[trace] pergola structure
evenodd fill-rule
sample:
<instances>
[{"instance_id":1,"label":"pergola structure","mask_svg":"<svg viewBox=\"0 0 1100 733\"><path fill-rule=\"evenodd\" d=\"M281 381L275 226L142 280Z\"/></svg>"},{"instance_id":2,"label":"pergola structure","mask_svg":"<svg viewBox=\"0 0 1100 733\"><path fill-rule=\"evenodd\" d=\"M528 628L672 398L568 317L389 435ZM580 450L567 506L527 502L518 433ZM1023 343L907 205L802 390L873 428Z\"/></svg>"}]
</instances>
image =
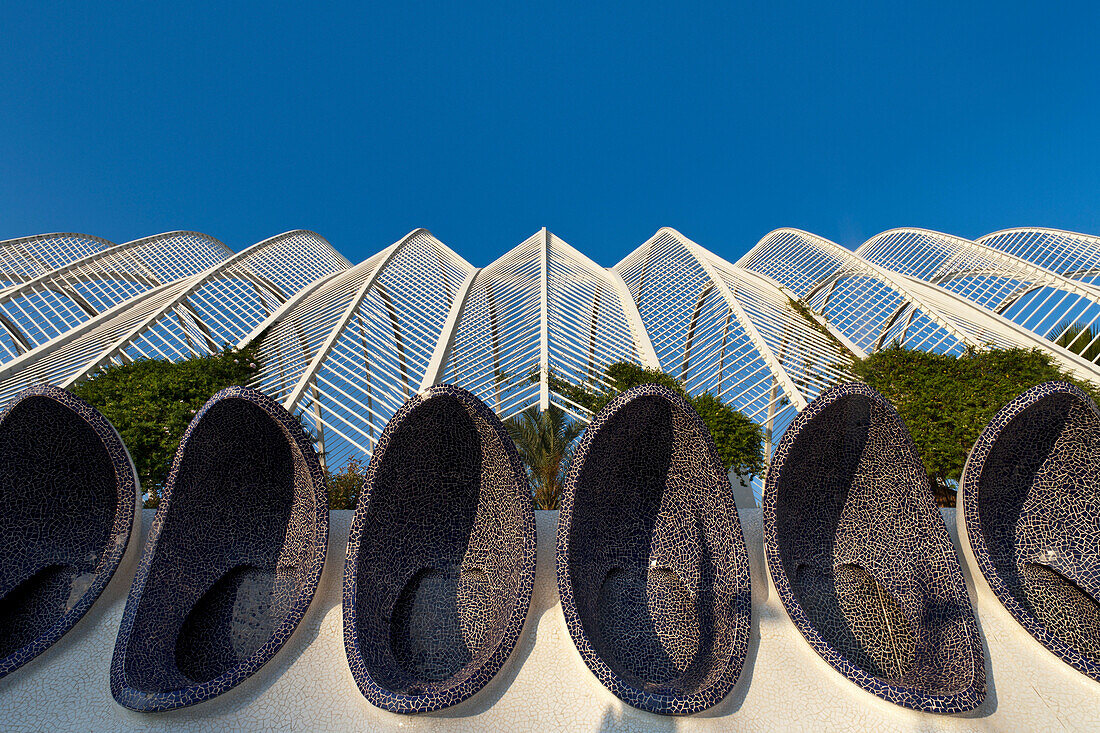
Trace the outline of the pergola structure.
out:
<instances>
[{"instance_id":1,"label":"pergola structure","mask_svg":"<svg viewBox=\"0 0 1100 733\"><path fill-rule=\"evenodd\" d=\"M179 359L257 342L263 365L254 385L300 415L317 438L329 469L370 454L387 421L408 397L437 383L455 383L475 393L505 420L530 407L557 406L579 419L589 416L559 385L599 386L610 362L631 361L672 373L694 394L709 390L765 428L767 452L797 414L825 388L847 378L850 361L891 345L955 354L970 348L1018 347L1043 349L1062 367L1080 378L1100 380L1100 368L1082 355L1100 352L1100 238L1050 229L1013 229L970 240L926 230L898 228L874 237L854 251L804 231L783 228L770 233L734 264L671 229L663 228L615 267L602 267L544 228L486 267L477 268L421 228L353 267L323 237L308 231L289 231L234 254L219 241L195 232L171 232L119 245L79 234L51 234L0 242L0 404L34 383L70 386L106 364L145 358Z\"/></svg>"}]
</instances>

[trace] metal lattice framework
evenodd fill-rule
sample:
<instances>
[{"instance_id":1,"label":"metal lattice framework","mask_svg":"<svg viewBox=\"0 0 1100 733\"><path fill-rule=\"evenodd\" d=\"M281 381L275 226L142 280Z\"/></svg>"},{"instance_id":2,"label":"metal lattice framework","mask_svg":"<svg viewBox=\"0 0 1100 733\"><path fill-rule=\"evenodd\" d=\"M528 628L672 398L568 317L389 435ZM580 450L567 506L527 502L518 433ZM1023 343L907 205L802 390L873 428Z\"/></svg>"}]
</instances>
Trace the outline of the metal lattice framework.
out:
<instances>
[{"instance_id":1,"label":"metal lattice framework","mask_svg":"<svg viewBox=\"0 0 1100 733\"><path fill-rule=\"evenodd\" d=\"M140 358L179 359L212 353L236 343L298 291L320 276L350 265L327 241L312 232L294 231L261 242L218 262L195 275L176 279L148 290L107 309L0 367L0 401L6 401L30 384L49 383L65 387L85 377L107 362L121 363ZM186 251L176 254L182 258L190 254Z\"/></svg>"},{"instance_id":2,"label":"metal lattice framework","mask_svg":"<svg viewBox=\"0 0 1100 733\"><path fill-rule=\"evenodd\" d=\"M0 287L6 287L27 281L83 257L89 256L116 245L98 237L72 233L53 233L0 241Z\"/></svg>"},{"instance_id":3,"label":"metal lattice framework","mask_svg":"<svg viewBox=\"0 0 1100 733\"><path fill-rule=\"evenodd\" d=\"M0 291L0 362L7 361L43 344L120 303L165 283L204 271L231 256L232 252L220 242L205 235L193 232L171 232L103 249Z\"/></svg>"},{"instance_id":4,"label":"metal lattice framework","mask_svg":"<svg viewBox=\"0 0 1100 733\"><path fill-rule=\"evenodd\" d=\"M544 228L486 267L477 269L425 230L417 230L353 267L317 234L292 231L233 254L217 241L193 232L173 232L121 245L75 234L40 235L0 244L0 400L34 383L73 384L105 364L144 358L178 359L257 342L262 365L254 384L300 416L315 434L330 469L370 454L386 423L409 396L445 381L471 390L505 419L529 408L559 407L579 419L590 417L571 389L602 385L608 364L627 360L666 371L683 381L690 393L711 392L765 428L766 451L805 406L827 387L849 378L851 360L895 344L944 354L999 347L1040 348L1077 377L1100 381L1100 368L1082 354L1100 353L1100 238L1048 229L1009 229L973 241L921 229L891 229L853 251L800 229L776 229L733 264L671 229L662 229L615 267L602 267Z\"/></svg>"}]
</instances>

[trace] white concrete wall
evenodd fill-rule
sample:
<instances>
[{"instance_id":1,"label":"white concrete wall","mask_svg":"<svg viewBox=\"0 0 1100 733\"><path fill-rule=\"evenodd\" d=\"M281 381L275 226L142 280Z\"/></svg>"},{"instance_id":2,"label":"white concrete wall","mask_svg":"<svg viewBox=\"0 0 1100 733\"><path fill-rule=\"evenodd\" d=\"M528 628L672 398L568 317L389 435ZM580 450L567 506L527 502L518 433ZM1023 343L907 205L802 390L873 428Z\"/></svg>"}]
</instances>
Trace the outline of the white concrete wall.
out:
<instances>
[{"instance_id":1,"label":"white concrete wall","mask_svg":"<svg viewBox=\"0 0 1100 733\"><path fill-rule=\"evenodd\" d=\"M554 562L556 512L539 512L539 566L531 613L515 654L490 686L460 706L428 716L401 716L376 709L362 698L347 668L342 639L340 596L343 559L351 512L333 512L329 553L318 597L290 643L255 677L226 695L195 707L159 714L135 714L113 703L108 682L110 658L134 564L124 565L92 611L61 642L33 662L0 681L0 723L6 730L272 730L532 731L661 730L723 731L742 730L885 730L930 731L1100 730L1100 686L1064 664L1028 636L987 591L975 596L989 657L989 698L983 709L963 716L938 716L910 711L885 702L859 689L820 660L797 632L765 578L759 508L740 511L751 559L754 588L753 630L747 660L738 687L720 706L693 718L666 718L631 709L605 690L584 665L568 636L557 595ZM948 529L955 535L953 511L946 514ZM143 534L151 523L152 512L144 513Z\"/></svg>"}]
</instances>

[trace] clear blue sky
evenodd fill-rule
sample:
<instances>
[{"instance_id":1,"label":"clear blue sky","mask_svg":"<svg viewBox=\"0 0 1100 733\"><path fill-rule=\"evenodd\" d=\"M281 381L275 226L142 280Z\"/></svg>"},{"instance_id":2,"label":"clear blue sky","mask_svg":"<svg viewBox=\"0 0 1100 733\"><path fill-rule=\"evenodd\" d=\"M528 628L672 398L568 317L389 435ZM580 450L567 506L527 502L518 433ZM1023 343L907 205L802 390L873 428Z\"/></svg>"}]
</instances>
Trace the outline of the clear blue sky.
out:
<instances>
[{"instance_id":1,"label":"clear blue sky","mask_svg":"<svg viewBox=\"0 0 1100 733\"><path fill-rule=\"evenodd\" d=\"M1009 226L1041 225L1100 234L1100 8L1097 3L907 3L751 3L744 7L674 3L507 3L353 3L334 10L284 4L65 3L7 3L0 13L0 239L57 230L91 233L119 242L172 229L200 229L237 249L290 228L316 229L355 262L422 225L476 265L484 265L544 225L603 264L613 264L662 226L672 226L732 260L774 228L794 225L852 246L889 227L922 226L971 237Z\"/></svg>"}]
</instances>

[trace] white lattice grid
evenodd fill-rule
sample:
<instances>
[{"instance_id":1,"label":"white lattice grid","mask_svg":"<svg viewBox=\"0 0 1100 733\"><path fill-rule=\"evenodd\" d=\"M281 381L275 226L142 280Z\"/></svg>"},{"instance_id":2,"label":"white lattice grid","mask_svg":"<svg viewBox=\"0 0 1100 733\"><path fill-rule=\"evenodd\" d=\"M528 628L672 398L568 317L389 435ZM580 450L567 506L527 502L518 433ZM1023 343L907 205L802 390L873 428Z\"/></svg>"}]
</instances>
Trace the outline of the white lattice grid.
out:
<instances>
[{"instance_id":1,"label":"white lattice grid","mask_svg":"<svg viewBox=\"0 0 1100 733\"><path fill-rule=\"evenodd\" d=\"M344 324L324 358L315 367L296 406L303 418L310 423L324 451L326 466L336 470L351 457L367 457L388 421L402 404L418 390L459 286L474 268L423 229L406 238L391 258L383 262L374 280L346 319L340 319Z\"/></svg>"},{"instance_id":2,"label":"white lattice grid","mask_svg":"<svg viewBox=\"0 0 1100 733\"><path fill-rule=\"evenodd\" d=\"M40 352L31 352L34 359L22 364L9 363L0 382L0 404L5 404L20 391L34 384L52 384L66 387L71 385L73 375L80 372L152 315L160 311L186 290L189 281L181 281L158 288L129 301L126 307L119 307L103 315L84 333L53 349L48 345Z\"/></svg>"},{"instance_id":3,"label":"white lattice grid","mask_svg":"<svg viewBox=\"0 0 1100 733\"><path fill-rule=\"evenodd\" d=\"M1044 228L1015 228L989 234L977 239L979 243L1007 253L1072 279L1087 283L1095 283L1100 275L1100 238L1090 235Z\"/></svg>"},{"instance_id":4,"label":"white lattice grid","mask_svg":"<svg viewBox=\"0 0 1100 733\"><path fill-rule=\"evenodd\" d=\"M206 270L232 254L223 244L212 238L193 232L173 232L114 247L74 262L0 293L0 322L9 330L0 341L0 362L16 357L126 300L161 284Z\"/></svg>"},{"instance_id":5,"label":"white lattice grid","mask_svg":"<svg viewBox=\"0 0 1100 733\"><path fill-rule=\"evenodd\" d=\"M1056 343L1070 324L1077 323L1091 327L1094 333L1100 333L1100 291L1009 254L963 239L925 230L905 229L886 232L873 238L857 249L856 253L881 266L936 284L1010 320ZM1081 333L1074 347L1084 347L1089 339Z\"/></svg>"},{"instance_id":6,"label":"white lattice grid","mask_svg":"<svg viewBox=\"0 0 1100 733\"><path fill-rule=\"evenodd\" d=\"M609 364L622 361L639 362L638 355L620 298L604 269L554 235L548 233L548 303L547 307L548 325L549 368L553 376L583 387L608 384L603 372ZM583 420L591 416L588 410L554 389L551 384L550 400L553 404Z\"/></svg>"},{"instance_id":7,"label":"white lattice grid","mask_svg":"<svg viewBox=\"0 0 1100 733\"><path fill-rule=\"evenodd\" d=\"M505 420L539 402L540 340L541 307L540 302L542 232L534 235L481 271L468 294L465 306L443 374L442 381L458 385L474 393Z\"/></svg>"},{"instance_id":8,"label":"white lattice grid","mask_svg":"<svg viewBox=\"0 0 1100 733\"><path fill-rule=\"evenodd\" d=\"M869 353L898 342L907 347L940 353L963 353L966 345L965 337L944 327L941 314L932 315L917 307L908 293L884 279L883 274L854 254L817 236L797 230L785 229L770 233L738 262L739 266L762 273L791 289L804 303L825 316L830 323L860 348Z\"/></svg>"},{"instance_id":9,"label":"white lattice grid","mask_svg":"<svg viewBox=\"0 0 1100 733\"><path fill-rule=\"evenodd\" d=\"M288 312L262 336L259 352L262 368L252 385L279 401L285 400L291 393L365 279L370 276L388 249L376 254L320 287Z\"/></svg>"},{"instance_id":10,"label":"white lattice grid","mask_svg":"<svg viewBox=\"0 0 1100 733\"><path fill-rule=\"evenodd\" d=\"M634 297L663 369L683 381L688 393L710 392L777 436L796 412L775 378L774 374L715 282L678 234L670 230L662 230L641 248L616 266Z\"/></svg>"},{"instance_id":11,"label":"white lattice grid","mask_svg":"<svg viewBox=\"0 0 1100 733\"><path fill-rule=\"evenodd\" d=\"M793 308L790 300L777 284L756 273L715 261L715 266L784 370L807 401L812 401L824 388L853 379L850 367L853 357L850 352L820 330L820 326L810 323Z\"/></svg>"},{"instance_id":12,"label":"white lattice grid","mask_svg":"<svg viewBox=\"0 0 1100 733\"><path fill-rule=\"evenodd\" d=\"M293 230L267 240L246 258L234 266L247 268L249 274L280 290L284 301L323 274L350 268L352 264L342 255L321 235L307 230Z\"/></svg>"},{"instance_id":13,"label":"white lattice grid","mask_svg":"<svg viewBox=\"0 0 1100 733\"><path fill-rule=\"evenodd\" d=\"M685 350L693 321L698 323L698 315L694 320L691 315L700 308L703 291L713 289L713 284L702 266L671 231L663 230L614 267L623 279L636 305L663 370L682 379ZM724 302L717 306L724 318Z\"/></svg>"},{"instance_id":14,"label":"white lattice grid","mask_svg":"<svg viewBox=\"0 0 1100 733\"><path fill-rule=\"evenodd\" d=\"M93 236L71 233L53 233L0 241L0 286L5 287L34 278L78 259L114 246L112 242Z\"/></svg>"},{"instance_id":15,"label":"white lattice grid","mask_svg":"<svg viewBox=\"0 0 1100 733\"><path fill-rule=\"evenodd\" d=\"M1100 274L1100 237L1059 230L1039 228L1018 228L992 233L975 240L981 244L1005 252L1093 288L1097 287ZM1086 345L1087 334L1081 333L1069 343L1073 351L1082 351L1097 344L1095 338ZM1095 325L1095 314L1091 312L1079 317ZM1053 340L1062 334L1047 336ZM1093 333L1099 330L1093 325Z\"/></svg>"},{"instance_id":16,"label":"white lattice grid","mask_svg":"<svg viewBox=\"0 0 1100 733\"><path fill-rule=\"evenodd\" d=\"M197 279L181 301L145 325L141 331L117 346L110 358L115 364L140 358L160 358L172 360L212 354L236 343L276 310L292 295L318 277L347 267L349 263L323 238L311 232L295 231L283 234L257 244Z\"/></svg>"},{"instance_id":17,"label":"white lattice grid","mask_svg":"<svg viewBox=\"0 0 1100 733\"><path fill-rule=\"evenodd\" d=\"M313 238L313 247L303 246L303 239L291 232L259 243L202 274L142 294L94 318L6 365L3 389L20 389L42 381L67 386L88 375L105 362L120 363L139 358L175 359L207 354L227 343L235 343L283 301L255 281L283 280L288 289L295 289L346 261L320 237ZM281 255L256 259L255 255L271 251ZM195 312L201 312L207 319L199 322ZM135 321L132 314L141 313L141 318Z\"/></svg>"}]
</instances>

